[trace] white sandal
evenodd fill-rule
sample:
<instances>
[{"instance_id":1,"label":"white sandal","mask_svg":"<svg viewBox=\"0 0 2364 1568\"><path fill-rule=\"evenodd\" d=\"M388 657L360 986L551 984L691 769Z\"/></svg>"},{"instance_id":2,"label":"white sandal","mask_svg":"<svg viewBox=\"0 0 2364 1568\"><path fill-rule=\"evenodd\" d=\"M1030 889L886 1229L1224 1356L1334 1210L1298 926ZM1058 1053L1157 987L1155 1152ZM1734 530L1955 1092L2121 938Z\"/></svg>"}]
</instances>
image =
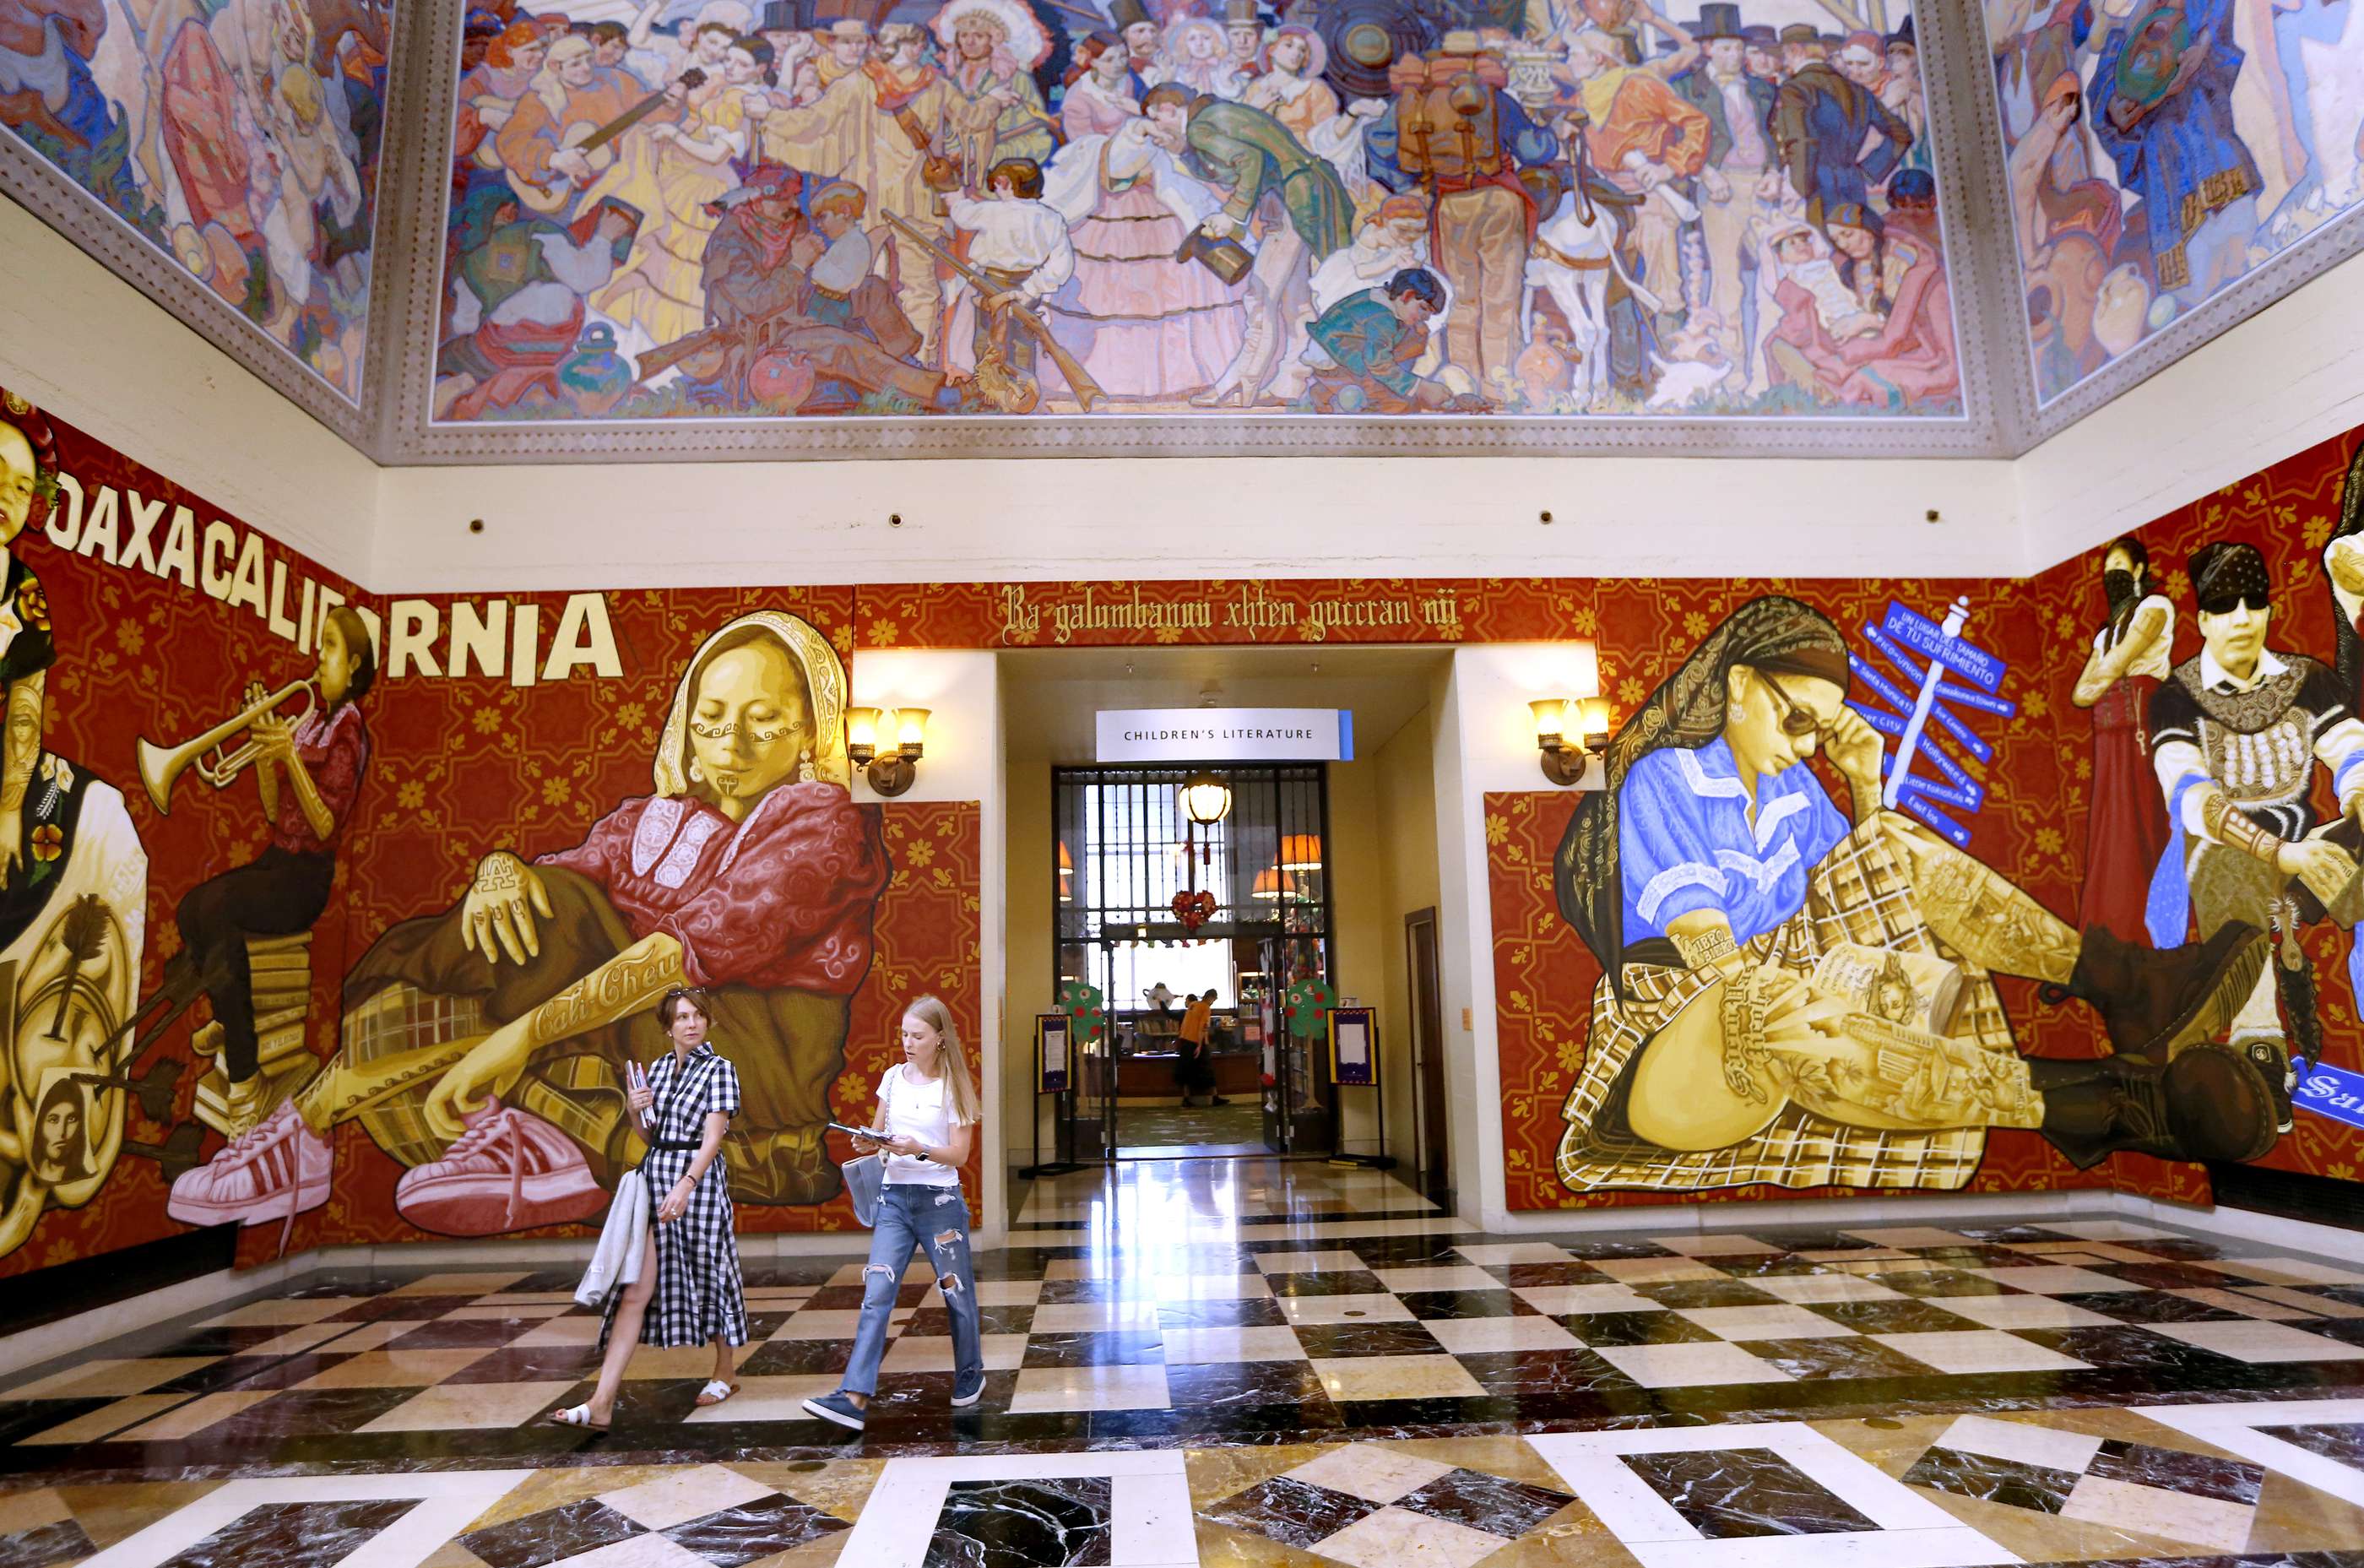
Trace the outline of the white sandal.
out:
<instances>
[{"instance_id":1,"label":"white sandal","mask_svg":"<svg viewBox=\"0 0 2364 1568\"><path fill-rule=\"evenodd\" d=\"M545 1418L551 1423L602 1432L608 1430L608 1425L592 1420L587 1404L552 1410Z\"/></svg>"},{"instance_id":2,"label":"white sandal","mask_svg":"<svg viewBox=\"0 0 2364 1568\"><path fill-rule=\"evenodd\" d=\"M696 1402L700 1408L716 1406L726 1401L738 1392L738 1385L719 1379L708 1380L698 1393Z\"/></svg>"}]
</instances>

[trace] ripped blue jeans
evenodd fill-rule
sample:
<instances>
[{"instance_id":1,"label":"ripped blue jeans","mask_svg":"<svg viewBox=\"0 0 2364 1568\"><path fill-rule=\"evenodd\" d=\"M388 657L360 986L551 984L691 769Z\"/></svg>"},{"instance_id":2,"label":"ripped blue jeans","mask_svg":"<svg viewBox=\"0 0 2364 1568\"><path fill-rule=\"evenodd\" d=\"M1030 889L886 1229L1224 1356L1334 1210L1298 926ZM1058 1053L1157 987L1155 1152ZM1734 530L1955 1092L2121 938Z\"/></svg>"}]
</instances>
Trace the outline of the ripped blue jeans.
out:
<instances>
[{"instance_id":1,"label":"ripped blue jeans","mask_svg":"<svg viewBox=\"0 0 2364 1568\"><path fill-rule=\"evenodd\" d=\"M840 1385L842 1391L872 1396L888 1340L890 1319L905 1267L916 1247L934 1268L950 1317L957 1374L983 1374L979 1314L969 1246L969 1215L958 1187L890 1182L884 1186L876 1215L873 1245L864 1272L864 1300L849 1365Z\"/></svg>"}]
</instances>

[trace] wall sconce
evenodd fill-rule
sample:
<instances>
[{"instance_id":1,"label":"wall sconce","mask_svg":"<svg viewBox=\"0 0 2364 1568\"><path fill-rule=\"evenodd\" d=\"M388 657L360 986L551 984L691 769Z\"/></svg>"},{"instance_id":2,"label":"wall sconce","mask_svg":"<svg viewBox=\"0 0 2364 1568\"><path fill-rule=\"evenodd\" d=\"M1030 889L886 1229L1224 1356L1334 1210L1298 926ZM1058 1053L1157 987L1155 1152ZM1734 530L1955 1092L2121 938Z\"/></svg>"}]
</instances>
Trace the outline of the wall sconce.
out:
<instances>
[{"instance_id":1,"label":"wall sconce","mask_svg":"<svg viewBox=\"0 0 2364 1568\"><path fill-rule=\"evenodd\" d=\"M923 708L881 709L875 707L850 707L846 711L847 756L852 762L864 767L866 779L873 790L885 798L898 796L909 789L916 777L915 764L924 754L924 732L930 711ZM879 742L882 732L892 737L892 745L882 752Z\"/></svg>"},{"instance_id":2,"label":"wall sconce","mask_svg":"<svg viewBox=\"0 0 2364 1568\"><path fill-rule=\"evenodd\" d=\"M1534 722L1541 766L1545 778L1556 786L1568 787L1581 782L1588 771L1592 758L1603 753L1610 740L1608 707L1604 699L1550 698L1533 700L1529 705Z\"/></svg>"}]
</instances>

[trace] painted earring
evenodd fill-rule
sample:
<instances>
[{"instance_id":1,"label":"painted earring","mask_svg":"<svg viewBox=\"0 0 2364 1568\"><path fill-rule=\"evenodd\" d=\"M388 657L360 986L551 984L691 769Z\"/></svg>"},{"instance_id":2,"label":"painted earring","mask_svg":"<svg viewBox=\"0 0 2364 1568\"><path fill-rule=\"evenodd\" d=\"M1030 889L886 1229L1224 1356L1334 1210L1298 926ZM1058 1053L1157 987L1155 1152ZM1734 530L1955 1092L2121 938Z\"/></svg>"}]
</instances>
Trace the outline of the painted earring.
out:
<instances>
[{"instance_id":1,"label":"painted earring","mask_svg":"<svg viewBox=\"0 0 2364 1568\"><path fill-rule=\"evenodd\" d=\"M699 763L693 756L688 761L686 769L687 778L692 784L704 783L704 777Z\"/></svg>"},{"instance_id":2,"label":"painted earring","mask_svg":"<svg viewBox=\"0 0 2364 1568\"><path fill-rule=\"evenodd\" d=\"M1744 718L1744 711L1741 701L1736 698L1728 699L1726 712L1728 720L1736 721Z\"/></svg>"},{"instance_id":3,"label":"painted earring","mask_svg":"<svg viewBox=\"0 0 2364 1568\"><path fill-rule=\"evenodd\" d=\"M817 774L813 753L808 748L800 755L798 776L800 782L809 783L816 781Z\"/></svg>"}]
</instances>

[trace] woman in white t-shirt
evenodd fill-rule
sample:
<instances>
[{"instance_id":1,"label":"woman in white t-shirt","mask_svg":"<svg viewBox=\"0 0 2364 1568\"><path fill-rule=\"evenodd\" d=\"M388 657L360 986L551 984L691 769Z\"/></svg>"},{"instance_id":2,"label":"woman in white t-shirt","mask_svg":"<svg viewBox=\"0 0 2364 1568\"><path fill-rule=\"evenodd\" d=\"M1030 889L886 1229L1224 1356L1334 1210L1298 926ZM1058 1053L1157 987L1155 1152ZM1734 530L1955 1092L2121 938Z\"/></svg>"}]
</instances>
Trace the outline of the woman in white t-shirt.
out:
<instances>
[{"instance_id":1,"label":"woman in white t-shirt","mask_svg":"<svg viewBox=\"0 0 2364 1568\"><path fill-rule=\"evenodd\" d=\"M960 1408L976 1404L984 1386L979 1316L969 1240L970 1218L959 1186L958 1169L969 1159L980 1108L960 1037L945 1003L931 995L911 1002L902 1018L903 1061L888 1070L879 1083L880 1114L873 1125L888 1135L883 1143L858 1138L857 1152L882 1151L886 1169L870 1256L864 1270L864 1299L850 1363L836 1392L802 1402L807 1413L858 1431L864 1427L904 1269L916 1247L923 1250L934 1268L951 1323L956 1372L950 1404Z\"/></svg>"}]
</instances>

